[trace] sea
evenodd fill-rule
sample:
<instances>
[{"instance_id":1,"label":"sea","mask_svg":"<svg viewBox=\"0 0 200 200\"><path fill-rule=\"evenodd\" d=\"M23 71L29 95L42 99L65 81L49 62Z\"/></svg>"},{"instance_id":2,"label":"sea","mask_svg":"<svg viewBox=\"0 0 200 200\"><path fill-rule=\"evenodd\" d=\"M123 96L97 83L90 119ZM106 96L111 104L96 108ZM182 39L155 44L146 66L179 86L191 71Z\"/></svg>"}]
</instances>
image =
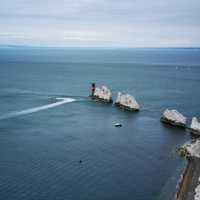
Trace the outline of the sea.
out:
<instances>
[{"instance_id":1,"label":"sea","mask_svg":"<svg viewBox=\"0 0 200 200\"><path fill-rule=\"evenodd\" d=\"M130 48L126 49L114 48L57 48L14 46L1 46L0 51L0 200L170 200L174 198L178 181L185 165L185 160L177 155L176 151L179 146L191 140L190 133L186 130L162 124L159 119L166 108L178 110L188 118L188 125L194 115L200 118L200 49L196 48ZM89 97L91 85L94 81L97 86L107 85L112 91L113 99L115 99L118 92L128 93L134 96L140 105L141 110L133 113L116 108L114 105L93 101ZM123 127L115 127L114 123L121 123Z\"/></svg>"}]
</instances>

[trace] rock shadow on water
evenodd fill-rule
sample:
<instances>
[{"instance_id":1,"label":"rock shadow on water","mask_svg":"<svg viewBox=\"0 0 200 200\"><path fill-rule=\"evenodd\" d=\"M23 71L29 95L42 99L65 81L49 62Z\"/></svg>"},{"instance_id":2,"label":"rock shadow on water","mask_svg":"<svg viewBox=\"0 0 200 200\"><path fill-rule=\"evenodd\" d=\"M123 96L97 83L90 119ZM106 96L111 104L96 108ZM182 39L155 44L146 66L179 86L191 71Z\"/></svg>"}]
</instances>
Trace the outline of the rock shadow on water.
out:
<instances>
[{"instance_id":1,"label":"rock shadow on water","mask_svg":"<svg viewBox=\"0 0 200 200\"><path fill-rule=\"evenodd\" d=\"M175 134L182 134L187 133L187 130L185 128L178 126L171 126L173 125L166 123L161 123L163 122L159 123L163 126L162 127L169 131L174 133Z\"/></svg>"}]
</instances>

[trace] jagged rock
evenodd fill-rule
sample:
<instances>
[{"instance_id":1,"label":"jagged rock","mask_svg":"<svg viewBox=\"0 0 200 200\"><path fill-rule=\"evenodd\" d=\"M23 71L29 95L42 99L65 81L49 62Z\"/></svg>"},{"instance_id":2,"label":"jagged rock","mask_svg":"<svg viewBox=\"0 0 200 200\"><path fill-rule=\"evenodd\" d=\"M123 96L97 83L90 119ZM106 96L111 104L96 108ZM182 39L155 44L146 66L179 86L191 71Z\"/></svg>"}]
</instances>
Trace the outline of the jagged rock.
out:
<instances>
[{"instance_id":1,"label":"jagged rock","mask_svg":"<svg viewBox=\"0 0 200 200\"><path fill-rule=\"evenodd\" d=\"M200 136L200 123L199 123L197 118L195 117L193 117L192 120L190 127L190 131L194 134Z\"/></svg>"},{"instance_id":2,"label":"jagged rock","mask_svg":"<svg viewBox=\"0 0 200 200\"><path fill-rule=\"evenodd\" d=\"M172 110L166 109L163 113L162 118L161 116L161 121L165 123L167 123L175 126L186 127L186 120L188 119L176 110Z\"/></svg>"},{"instance_id":3,"label":"jagged rock","mask_svg":"<svg viewBox=\"0 0 200 200\"><path fill-rule=\"evenodd\" d=\"M112 98L112 94L110 89L107 88L109 87L103 86L100 88L96 87L94 93L91 97L94 99L100 100L108 103L112 103L113 102Z\"/></svg>"},{"instance_id":4,"label":"jagged rock","mask_svg":"<svg viewBox=\"0 0 200 200\"><path fill-rule=\"evenodd\" d=\"M182 149L183 149L188 156L193 157L200 158L200 140L196 140L196 141L191 142L193 143L183 145L183 146L179 148Z\"/></svg>"},{"instance_id":5,"label":"jagged rock","mask_svg":"<svg viewBox=\"0 0 200 200\"><path fill-rule=\"evenodd\" d=\"M184 147L179 147L176 151L178 155L182 157L186 157L190 156L190 155L185 147L183 146Z\"/></svg>"},{"instance_id":6,"label":"jagged rock","mask_svg":"<svg viewBox=\"0 0 200 200\"><path fill-rule=\"evenodd\" d=\"M122 94L119 92L116 100L115 105L124 109L132 111L139 111L140 107L138 103L137 102L134 97L128 94Z\"/></svg>"}]
</instances>

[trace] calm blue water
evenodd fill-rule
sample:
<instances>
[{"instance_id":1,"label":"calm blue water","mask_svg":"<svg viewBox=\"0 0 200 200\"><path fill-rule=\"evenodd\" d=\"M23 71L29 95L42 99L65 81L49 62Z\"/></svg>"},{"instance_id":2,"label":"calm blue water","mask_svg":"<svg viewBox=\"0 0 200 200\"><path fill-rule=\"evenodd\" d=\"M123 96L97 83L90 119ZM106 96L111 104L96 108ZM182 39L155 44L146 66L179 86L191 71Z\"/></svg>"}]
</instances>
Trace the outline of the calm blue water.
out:
<instances>
[{"instance_id":1,"label":"calm blue water","mask_svg":"<svg viewBox=\"0 0 200 200\"><path fill-rule=\"evenodd\" d=\"M189 134L182 130L162 125L159 120L162 111L166 108L176 108L190 118L194 115L200 117L200 49L71 49L23 48L0 48L0 198L6 200L131 200L168 200L173 198L176 185L184 163L175 153L175 149L189 139ZM105 84L112 88L114 96L120 90L134 95L140 104L142 109L139 113L130 113L121 111L113 106L92 102L87 98L91 81L100 85ZM56 97L68 96L76 101L37 112L23 112L29 109L48 105L57 102ZM113 126L113 122L122 122L123 128L117 128Z\"/></svg>"}]
</instances>

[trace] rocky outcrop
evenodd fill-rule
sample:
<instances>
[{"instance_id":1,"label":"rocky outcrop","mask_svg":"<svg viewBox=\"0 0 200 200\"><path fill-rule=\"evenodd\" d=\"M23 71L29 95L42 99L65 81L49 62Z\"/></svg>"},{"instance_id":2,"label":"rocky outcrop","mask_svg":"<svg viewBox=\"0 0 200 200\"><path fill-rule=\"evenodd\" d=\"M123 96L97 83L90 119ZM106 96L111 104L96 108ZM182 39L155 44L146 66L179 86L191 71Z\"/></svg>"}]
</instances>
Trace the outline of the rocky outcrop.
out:
<instances>
[{"instance_id":1,"label":"rocky outcrop","mask_svg":"<svg viewBox=\"0 0 200 200\"><path fill-rule=\"evenodd\" d=\"M100 100L108 103L112 103L113 102L112 98L112 94L110 89L108 87L104 86L103 86L100 88L96 87L94 93L91 97L94 99Z\"/></svg>"},{"instance_id":2,"label":"rocky outcrop","mask_svg":"<svg viewBox=\"0 0 200 200\"><path fill-rule=\"evenodd\" d=\"M126 110L133 111L138 111L140 110L140 106L139 105L135 99L134 96L132 96L128 94L122 94L119 92L116 100L115 105Z\"/></svg>"},{"instance_id":3,"label":"rocky outcrop","mask_svg":"<svg viewBox=\"0 0 200 200\"><path fill-rule=\"evenodd\" d=\"M182 174L180 181L177 188L176 199L177 200L199 200L200 198L200 150L200 140L195 140L190 143L185 144L178 149L179 156L180 155L186 157L187 163L186 167Z\"/></svg>"},{"instance_id":4,"label":"rocky outcrop","mask_svg":"<svg viewBox=\"0 0 200 200\"><path fill-rule=\"evenodd\" d=\"M200 136L200 124L197 118L195 117L193 117L192 120L190 127L190 131L194 134Z\"/></svg>"},{"instance_id":5,"label":"rocky outcrop","mask_svg":"<svg viewBox=\"0 0 200 200\"><path fill-rule=\"evenodd\" d=\"M166 109L163 113L162 118L161 116L161 121L165 123L170 124L176 126L182 127L186 127L186 124L187 118L180 113L176 110L172 110Z\"/></svg>"}]
</instances>

